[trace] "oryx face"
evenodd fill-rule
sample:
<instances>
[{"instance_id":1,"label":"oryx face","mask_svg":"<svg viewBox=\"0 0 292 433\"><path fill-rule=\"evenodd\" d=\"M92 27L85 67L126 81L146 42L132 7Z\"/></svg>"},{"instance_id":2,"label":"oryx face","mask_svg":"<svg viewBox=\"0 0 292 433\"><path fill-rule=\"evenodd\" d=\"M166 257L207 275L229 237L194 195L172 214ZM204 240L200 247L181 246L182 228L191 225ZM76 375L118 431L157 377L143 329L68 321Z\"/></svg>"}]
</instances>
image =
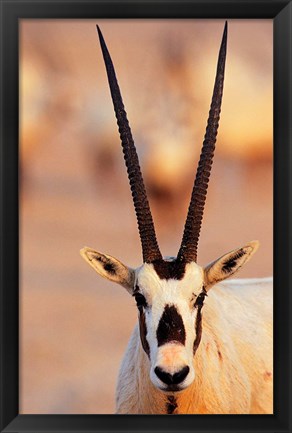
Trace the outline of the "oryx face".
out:
<instances>
[{"instance_id":1,"label":"oryx face","mask_svg":"<svg viewBox=\"0 0 292 433\"><path fill-rule=\"evenodd\" d=\"M203 270L195 263L183 265L181 270L176 270L178 278L164 278L170 275L161 275L161 269L157 270L153 264L145 264L137 270L137 278L133 295L136 301L139 312L139 319L141 343L150 360L150 377L153 384L163 391L177 391L185 388L193 382L195 375L193 364L193 357L196 350L201 333L201 320L200 320L202 304L206 293L203 284ZM167 262L164 271L171 267L175 261Z\"/></svg>"},{"instance_id":2,"label":"oryx face","mask_svg":"<svg viewBox=\"0 0 292 433\"><path fill-rule=\"evenodd\" d=\"M129 268L111 256L100 253L90 248L81 249L81 255L95 270L98 274L125 287L135 299L137 304L141 345L150 362L150 379L156 387L166 392L183 390L192 383L195 377L193 358L200 343L203 330L203 304L208 291L214 284L227 278L235 273L243 264L249 260L258 247L258 241L253 241L243 247L230 252L203 268L192 262L188 263L180 262L175 259L160 260L150 264L145 263L136 270Z\"/></svg>"},{"instance_id":3,"label":"oryx face","mask_svg":"<svg viewBox=\"0 0 292 433\"><path fill-rule=\"evenodd\" d=\"M177 257L171 260L163 259L158 244L149 204L139 164L138 157L124 107L113 64L101 32L98 28L100 42L104 59L118 126L136 213L143 254L143 265L135 270L129 268L113 257L98 252L90 248L85 248L80 252L87 262L102 276L125 287L135 297L139 313L139 317L141 344L150 361L150 378L155 386L164 391L176 391L184 389L192 383L195 377L193 357L200 342L203 329L202 309L206 292L216 283L232 275L250 258L257 248L258 242L251 242L243 247L230 252L204 268L197 265L197 249L208 185L214 153L222 100L227 42L227 24L226 22L220 48L211 106L205 135L181 244Z\"/></svg>"}]
</instances>

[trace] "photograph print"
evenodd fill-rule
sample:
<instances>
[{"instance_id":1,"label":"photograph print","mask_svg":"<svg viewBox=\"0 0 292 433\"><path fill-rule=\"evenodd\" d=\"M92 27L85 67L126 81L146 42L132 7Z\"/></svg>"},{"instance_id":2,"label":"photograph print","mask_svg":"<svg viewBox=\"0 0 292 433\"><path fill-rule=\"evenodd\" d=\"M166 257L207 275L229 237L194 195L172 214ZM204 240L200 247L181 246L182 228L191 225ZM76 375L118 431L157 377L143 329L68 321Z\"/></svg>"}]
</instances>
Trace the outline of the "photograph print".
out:
<instances>
[{"instance_id":1,"label":"photograph print","mask_svg":"<svg viewBox=\"0 0 292 433\"><path fill-rule=\"evenodd\" d=\"M273 147L273 20L151 19L50 20L22 19L20 23L20 379L20 414L273 414L273 245L272 241Z\"/></svg>"}]
</instances>

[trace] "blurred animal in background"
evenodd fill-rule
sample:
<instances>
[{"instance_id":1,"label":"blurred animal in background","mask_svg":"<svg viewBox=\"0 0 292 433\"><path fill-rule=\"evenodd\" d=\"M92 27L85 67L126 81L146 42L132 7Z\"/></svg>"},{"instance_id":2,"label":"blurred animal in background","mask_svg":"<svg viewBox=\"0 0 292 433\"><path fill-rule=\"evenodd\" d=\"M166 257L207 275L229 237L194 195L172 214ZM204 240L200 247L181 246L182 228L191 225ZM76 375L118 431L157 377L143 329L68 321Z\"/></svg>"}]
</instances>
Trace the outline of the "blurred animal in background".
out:
<instances>
[{"instance_id":1,"label":"blurred animal in background","mask_svg":"<svg viewBox=\"0 0 292 433\"><path fill-rule=\"evenodd\" d=\"M86 247L80 253L99 275L124 287L136 299L139 321L133 332L122 363L117 384L116 405L118 414L272 414L272 279L248 279L224 281L238 271L252 256L258 248L258 241L253 241L226 254L203 268L197 264L197 249L218 129L222 98L227 44L227 26L226 22L219 53L216 76L208 122L181 243L177 257L163 257L159 248L136 150L127 118L111 58L99 27L98 32L105 63L136 213L143 254L143 263L138 269L132 269L111 256ZM123 320L122 311L119 320Z\"/></svg>"},{"instance_id":2,"label":"blurred animal in background","mask_svg":"<svg viewBox=\"0 0 292 433\"><path fill-rule=\"evenodd\" d=\"M93 179L92 184L99 195L106 194L104 186L113 190L116 183L120 178L120 159L116 132L112 128L112 116L105 103L106 94L102 88L97 88L93 51L90 42L92 36L89 24L68 23L69 27L73 25L73 31L57 23L24 23L21 33L20 68L20 115L21 187L29 194L37 184L35 174L47 161L45 153L47 148L59 155L63 147L54 144L70 142L71 155L81 152L77 144L82 140L81 155L88 166L87 173ZM144 31L144 26L134 27L140 43L152 44L151 54L137 50L137 38L132 38L126 26L126 37L130 55L119 58L119 66L127 69L126 79L131 83L127 91L135 93L139 88L139 106L127 107L136 126L135 141L143 167L143 172L149 195L158 218L171 218L172 224L179 224L184 212L184 206L175 206L178 200L187 205L198 147L192 145L200 139L205 120L202 114L207 108L211 70L210 65L215 52L212 47L210 28L198 20L194 22L194 27L202 36L197 39L189 29L190 23L174 25L166 22L158 30ZM252 27L242 39L242 31L234 30L233 46L228 66L232 76L225 91L225 123L220 125L220 147L217 154L216 165L230 161L229 168L234 162L244 168L239 176L250 178L256 176L262 177L264 166L271 163L272 149L271 59L265 26ZM111 33L117 57L121 51L118 43L120 26L116 26ZM143 82L133 60L134 56L143 69ZM104 104L104 111L97 116L97 105ZM228 110L228 106L232 108L236 102L236 110ZM254 38L261 50L255 48Z\"/></svg>"},{"instance_id":3,"label":"blurred animal in background","mask_svg":"<svg viewBox=\"0 0 292 433\"><path fill-rule=\"evenodd\" d=\"M171 213L173 221L175 212L179 220L181 207L177 207L177 200L188 200L189 195L188 186L193 175L193 162L189 155L193 148L194 130L188 126L193 124L193 109L196 105L195 95L190 90L192 82L197 74L190 66L187 49L180 44L175 34L170 33L165 36L158 45L161 68L165 71L164 80L156 80L151 86L155 94L155 99L158 103L158 107L154 106L152 92L148 92L145 104L147 108L144 123L150 124L147 143L149 149L144 158L144 175L148 191L156 208L164 214L166 209ZM156 112L163 116L164 121L160 123Z\"/></svg>"}]
</instances>

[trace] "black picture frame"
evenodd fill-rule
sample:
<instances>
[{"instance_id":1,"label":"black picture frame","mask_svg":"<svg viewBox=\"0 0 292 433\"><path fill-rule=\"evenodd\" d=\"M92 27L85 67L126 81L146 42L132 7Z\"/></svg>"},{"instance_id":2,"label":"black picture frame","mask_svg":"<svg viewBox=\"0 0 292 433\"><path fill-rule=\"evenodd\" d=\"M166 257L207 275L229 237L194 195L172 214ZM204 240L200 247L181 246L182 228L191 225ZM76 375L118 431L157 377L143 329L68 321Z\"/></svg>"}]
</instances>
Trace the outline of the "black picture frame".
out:
<instances>
[{"instance_id":1,"label":"black picture frame","mask_svg":"<svg viewBox=\"0 0 292 433\"><path fill-rule=\"evenodd\" d=\"M28 1L1 0L1 57L2 61L1 100L2 104L1 121L1 300L1 415L0 432L88 432L124 432L128 431L153 432L247 432L292 432L292 424L289 409L291 405L291 318L292 314L291 301L291 206L290 202L292 179L290 168L292 164L292 103L292 3L286 0L257 0L252 2L248 0L197 0L123 1L72 0ZM18 20L23 18L210 18L269 18L274 20L274 278L274 362L275 368L274 415L206 415L202 416L188 415L176 416L136 415L19 415L18 389L19 377L18 365L19 361L19 295L18 244L19 240L18 193L18 53Z\"/></svg>"}]
</instances>

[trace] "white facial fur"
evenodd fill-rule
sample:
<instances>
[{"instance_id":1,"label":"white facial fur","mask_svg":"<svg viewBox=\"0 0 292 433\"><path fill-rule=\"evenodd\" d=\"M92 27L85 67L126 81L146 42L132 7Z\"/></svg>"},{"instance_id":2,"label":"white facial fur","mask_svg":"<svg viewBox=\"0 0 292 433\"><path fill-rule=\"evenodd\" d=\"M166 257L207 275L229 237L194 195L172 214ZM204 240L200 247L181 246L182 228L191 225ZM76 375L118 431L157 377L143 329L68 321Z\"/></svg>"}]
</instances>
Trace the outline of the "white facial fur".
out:
<instances>
[{"instance_id":1,"label":"white facial fur","mask_svg":"<svg viewBox=\"0 0 292 433\"><path fill-rule=\"evenodd\" d=\"M203 286L203 269L194 262L186 265L185 274L181 280L171 279L160 279L155 270L152 264L145 264L136 270L136 281L139 288L139 292L146 298L147 306L144 310L147 332L146 337L150 350L150 376L151 380L155 386L163 390L167 390L167 385L159 379L154 370L158 366L164 371L173 375L185 367L189 366L189 372L184 381L179 384L179 388L183 389L190 385L195 378L195 374L193 364L193 347L196 336L195 325L197 313L197 308L193 308L197 296L201 293ZM183 321L185 332L185 345L174 341L158 346L157 331L161 317L167 305L174 305L181 317Z\"/></svg>"}]
</instances>

